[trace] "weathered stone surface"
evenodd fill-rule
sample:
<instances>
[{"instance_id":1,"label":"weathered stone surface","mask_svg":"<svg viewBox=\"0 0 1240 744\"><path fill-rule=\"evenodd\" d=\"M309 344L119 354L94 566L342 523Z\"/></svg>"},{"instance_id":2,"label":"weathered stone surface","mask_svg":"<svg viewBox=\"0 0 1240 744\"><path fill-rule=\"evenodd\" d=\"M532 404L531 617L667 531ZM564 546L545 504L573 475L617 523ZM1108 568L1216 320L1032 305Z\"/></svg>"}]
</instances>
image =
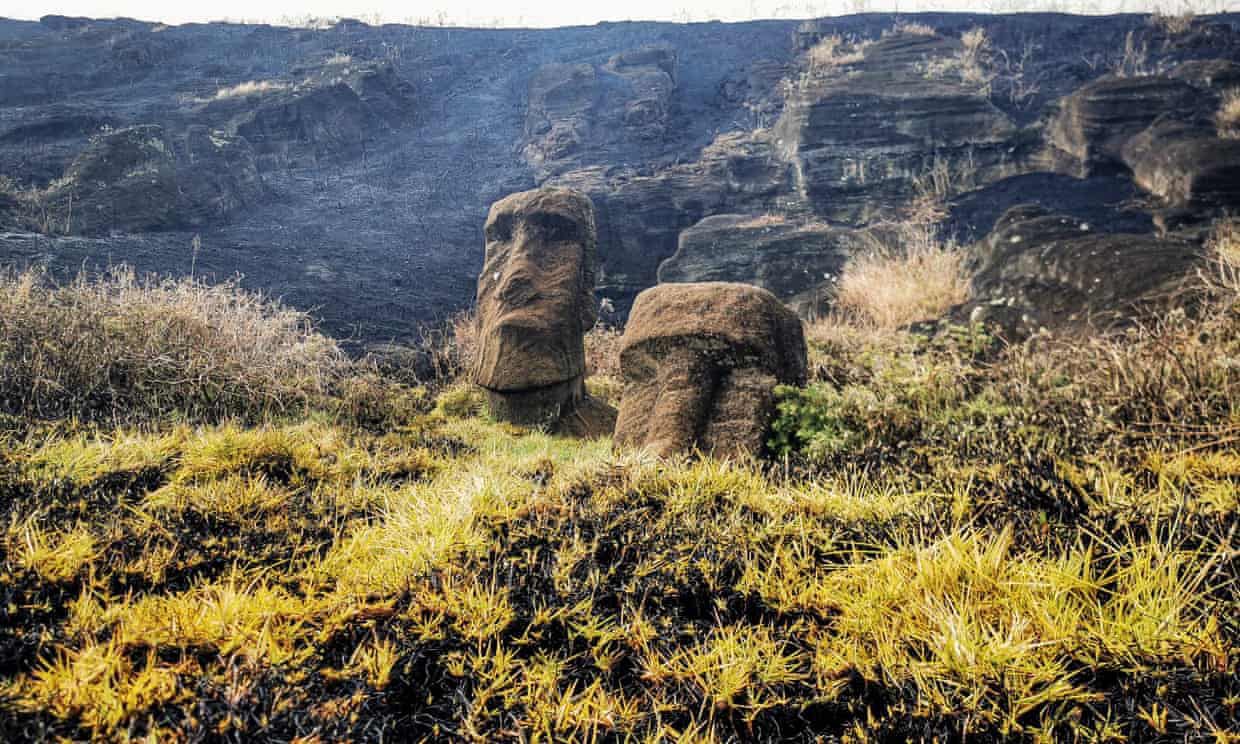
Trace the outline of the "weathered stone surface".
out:
<instances>
[{"instance_id":1,"label":"weathered stone surface","mask_svg":"<svg viewBox=\"0 0 1240 744\"><path fill-rule=\"evenodd\" d=\"M858 238L852 230L828 226L820 222L803 222L778 216L764 215L714 215L681 232L677 252L660 265L658 279L660 283L737 282L762 287L796 309L804 307L807 312L814 304L815 289L838 277Z\"/></svg>"},{"instance_id":2,"label":"weathered stone surface","mask_svg":"<svg viewBox=\"0 0 1240 744\"><path fill-rule=\"evenodd\" d=\"M1123 148L1129 139L1143 131L1161 115L1168 113L1191 116L1201 103L1202 95L1200 90L1187 82L1163 76L1141 77L1106 77L1085 85L1062 101L1057 114L1048 127L1047 138L1052 151L1051 158L1059 166L1073 175L1084 177L1101 169L1114 168L1119 165ZM1055 151L1068 157L1057 157Z\"/></svg>"},{"instance_id":3,"label":"weathered stone surface","mask_svg":"<svg viewBox=\"0 0 1240 744\"><path fill-rule=\"evenodd\" d=\"M697 161L675 165L655 174L644 175L630 171L613 172L606 169L586 169L565 174L549 183L575 188L589 194L597 208L600 255L599 294L614 301L624 311L640 291L656 283L659 264L677 251L680 233L711 214L745 212L786 212L791 181L790 166L775 155L768 131L722 135L705 148Z\"/></svg>"},{"instance_id":4,"label":"weathered stone surface","mask_svg":"<svg viewBox=\"0 0 1240 744\"><path fill-rule=\"evenodd\" d=\"M245 137L261 155L272 157L275 166L304 155L315 158L332 155L357 154L384 124L350 86L342 81L329 85L259 97L258 106L241 104L244 111L230 126L231 133ZM236 108L238 103L231 103L229 108Z\"/></svg>"},{"instance_id":5,"label":"weathered stone surface","mask_svg":"<svg viewBox=\"0 0 1240 744\"><path fill-rule=\"evenodd\" d=\"M583 404L585 363L583 337L598 316L593 294L596 239L592 204L585 195L565 189L541 189L510 195L493 205L485 227L486 253L477 288L479 345L473 379L489 393L492 413L498 418L520 424L575 427L592 432L606 426L595 421L578 422L586 415L598 419L599 407Z\"/></svg>"},{"instance_id":6,"label":"weathered stone surface","mask_svg":"<svg viewBox=\"0 0 1240 744\"><path fill-rule=\"evenodd\" d=\"M775 132L785 157L793 163L797 192L819 215L835 221L861 225L907 202L915 193L916 182L934 168L945 169L945 184L957 189L1021 171L1027 145L1009 118L989 101L983 88L947 73L931 73L958 55L960 41L935 35L894 34L855 51L856 60L827 69L807 71L791 93Z\"/></svg>"},{"instance_id":7,"label":"weathered stone surface","mask_svg":"<svg viewBox=\"0 0 1240 744\"><path fill-rule=\"evenodd\" d=\"M1124 321L1170 300L1173 292L1198 263L1200 253L1194 244L1180 239L1144 234L1108 234L1095 232L1089 222L1050 213L1036 206L1013 207L1000 219L989 236L970 248L974 269L968 306L1001 305L1017 310L1029 325L1057 329L1079 329L1105 326Z\"/></svg>"},{"instance_id":8,"label":"weathered stone surface","mask_svg":"<svg viewBox=\"0 0 1240 744\"><path fill-rule=\"evenodd\" d=\"M586 164L610 160L623 153L657 151L669 123L672 96L676 85L677 57L673 48L662 46L649 46L616 54L605 65L597 67L588 63L544 65L530 79L525 127L527 142L522 151L526 159L544 178Z\"/></svg>"},{"instance_id":9,"label":"weathered stone surface","mask_svg":"<svg viewBox=\"0 0 1240 744\"><path fill-rule=\"evenodd\" d=\"M1204 217L1216 210L1240 207L1240 139L1220 138L1212 121L1186 122L1164 117L1125 143L1122 155L1137 185L1160 198L1165 206L1182 210L1187 209Z\"/></svg>"},{"instance_id":10,"label":"weathered stone surface","mask_svg":"<svg viewBox=\"0 0 1240 744\"><path fill-rule=\"evenodd\" d=\"M180 170L181 221L190 226L204 225L223 219L236 212L257 203L263 195L263 185L252 148L243 137L212 133L206 127L197 126L188 128L186 133L183 164Z\"/></svg>"},{"instance_id":11,"label":"weathered stone surface","mask_svg":"<svg viewBox=\"0 0 1240 744\"><path fill-rule=\"evenodd\" d=\"M617 445L644 448L663 456L700 450L722 456L754 456L760 454L774 409L774 388L778 383L803 384L806 376L806 347L800 320L768 291L745 284L713 282L657 285L638 295L621 342L621 371L624 387L615 434Z\"/></svg>"},{"instance_id":12,"label":"weathered stone surface","mask_svg":"<svg viewBox=\"0 0 1240 744\"><path fill-rule=\"evenodd\" d=\"M166 229L175 223L177 202L177 175L172 151L165 139L163 128L152 124L121 129L96 136L69 166L63 178L52 184L44 197L53 225L60 231L84 234L97 234L112 231L133 231Z\"/></svg>"}]
</instances>

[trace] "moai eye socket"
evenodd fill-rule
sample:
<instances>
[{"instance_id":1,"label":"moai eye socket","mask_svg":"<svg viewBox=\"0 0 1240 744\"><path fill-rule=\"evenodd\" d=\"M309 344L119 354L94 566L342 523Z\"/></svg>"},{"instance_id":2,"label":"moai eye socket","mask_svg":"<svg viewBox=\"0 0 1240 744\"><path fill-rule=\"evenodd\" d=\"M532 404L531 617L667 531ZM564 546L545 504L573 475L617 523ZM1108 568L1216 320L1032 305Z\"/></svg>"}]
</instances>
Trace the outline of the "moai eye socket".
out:
<instances>
[{"instance_id":1,"label":"moai eye socket","mask_svg":"<svg viewBox=\"0 0 1240 744\"><path fill-rule=\"evenodd\" d=\"M511 240L514 221L513 214L509 212L505 212L498 215L485 226L485 239L488 243L495 242L506 242Z\"/></svg>"},{"instance_id":2,"label":"moai eye socket","mask_svg":"<svg viewBox=\"0 0 1240 744\"><path fill-rule=\"evenodd\" d=\"M581 227L581 223L558 214L548 213L539 213L531 216L526 223L527 228L537 232L539 238L548 242L580 241L583 237Z\"/></svg>"}]
</instances>

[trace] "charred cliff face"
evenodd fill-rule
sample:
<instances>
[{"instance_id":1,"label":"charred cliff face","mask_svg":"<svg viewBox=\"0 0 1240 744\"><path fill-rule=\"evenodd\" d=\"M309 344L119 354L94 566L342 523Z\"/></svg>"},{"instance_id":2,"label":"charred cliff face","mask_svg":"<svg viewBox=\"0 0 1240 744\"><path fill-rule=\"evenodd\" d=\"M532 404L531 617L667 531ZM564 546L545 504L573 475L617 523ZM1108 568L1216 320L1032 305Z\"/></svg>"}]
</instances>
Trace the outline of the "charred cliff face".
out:
<instances>
[{"instance_id":1,"label":"charred cliff face","mask_svg":"<svg viewBox=\"0 0 1240 744\"><path fill-rule=\"evenodd\" d=\"M232 276L321 314L329 331L362 342L397 340L471 302L485 244L482 228L490 205L508 194L540 186L570 187L591 198L597 230L597 294L625 314L637 293L662 281L740 281L765 287L801 309L820 302L822 286L865 236L929 195L945 208L945 228L974 249L976 304L1044 303L1049 285L1082 289L1078 278L1047 284L1050 256L1108 255L1108 261L1073 261L1071 271L1105 270L1087 308L1074 306L1065 288L1046 320L1092 315L1099 297L1126 301L1138 278L1111 279L1128 266L1173 281L1215 216L1240 208L1240 147L1217 113L1240 81L1240 20L1228 16L1199 17L1186 29L1165 29L1143 17L985 16L939 14L900 19L875 15L815 21L688 25L629 23L544 31L377 27L351 22L316 30L217 24L165 27L149 23L49 17L37 23L0 20L0 260L7 264L44 263L64 273L124 260L142 271ZM1091 230L1067 240L1037 220L1018 230L1022 243L1002 242L1000 216L1030 201Z\"/></svg>"}]
</instances>

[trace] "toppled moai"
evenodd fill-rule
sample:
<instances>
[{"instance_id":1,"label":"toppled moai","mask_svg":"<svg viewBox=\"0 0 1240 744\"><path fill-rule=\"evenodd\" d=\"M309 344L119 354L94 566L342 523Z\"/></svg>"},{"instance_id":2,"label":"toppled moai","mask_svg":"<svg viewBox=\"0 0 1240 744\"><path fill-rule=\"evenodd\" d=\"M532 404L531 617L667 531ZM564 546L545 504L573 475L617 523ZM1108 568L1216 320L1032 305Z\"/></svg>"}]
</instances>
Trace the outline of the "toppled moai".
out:
<instances>
[{"instance_id":1,"label":"toppled moai","mask_svg":"<svg viewBox=\"0 0 1240 744\"><path fill-rule=\"evenodd\" d=\"M510 195L492 205L485 228L486 253L477 288L479 346L473 379L487 391L493 417L521 425L546 427L551 432L595 437L612 432L615 410L585 394L584 379L586 370L583 337L598 317L593 293L596 261L596 237L593 207L587 196L573 190L544 188Z\"/></svg>"},{"instance_id":2,"label":"toppled moai","mask_svg":"<svg viewBox=\"0 0 1240 744\"><path fill-rule=\"evenodd\" d=\"M807 365L806 347L801 321L770 292L747 284L711 282L661 285L643 291L635 301L621 343L621 373L624 386L615 433L616 445L640 447L662 456L699 451L720 456L759 456L775 410L775 387L779 384L805 384Z\"/></svg>"}]
</instances>

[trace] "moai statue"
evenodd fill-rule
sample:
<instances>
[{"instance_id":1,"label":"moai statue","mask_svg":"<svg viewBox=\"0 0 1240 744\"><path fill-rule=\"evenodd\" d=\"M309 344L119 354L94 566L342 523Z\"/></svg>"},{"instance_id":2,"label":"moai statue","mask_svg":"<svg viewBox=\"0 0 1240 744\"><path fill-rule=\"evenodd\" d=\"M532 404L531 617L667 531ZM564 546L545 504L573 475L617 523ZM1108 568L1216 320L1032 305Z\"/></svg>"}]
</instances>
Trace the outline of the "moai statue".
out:
<instances>
[{"instance_id":1,"label":"moai statue","mask_svg":"<svg viewBox=\"0 0 1240 744\"><path fill-rule=\"evenodd\" d=\"M484 266L477 285L479 348L473 379L487 391L493 417L521 425L543 426L556 433L589 436L609 434L614 424L615 410L585 394L585 359L583 337L598 318L594 292L596 257L596 234L592 203L587 196L573 190L544 188L510 195L492 205L485 228L486 248Z\"/></svg>"}]
</instances>

